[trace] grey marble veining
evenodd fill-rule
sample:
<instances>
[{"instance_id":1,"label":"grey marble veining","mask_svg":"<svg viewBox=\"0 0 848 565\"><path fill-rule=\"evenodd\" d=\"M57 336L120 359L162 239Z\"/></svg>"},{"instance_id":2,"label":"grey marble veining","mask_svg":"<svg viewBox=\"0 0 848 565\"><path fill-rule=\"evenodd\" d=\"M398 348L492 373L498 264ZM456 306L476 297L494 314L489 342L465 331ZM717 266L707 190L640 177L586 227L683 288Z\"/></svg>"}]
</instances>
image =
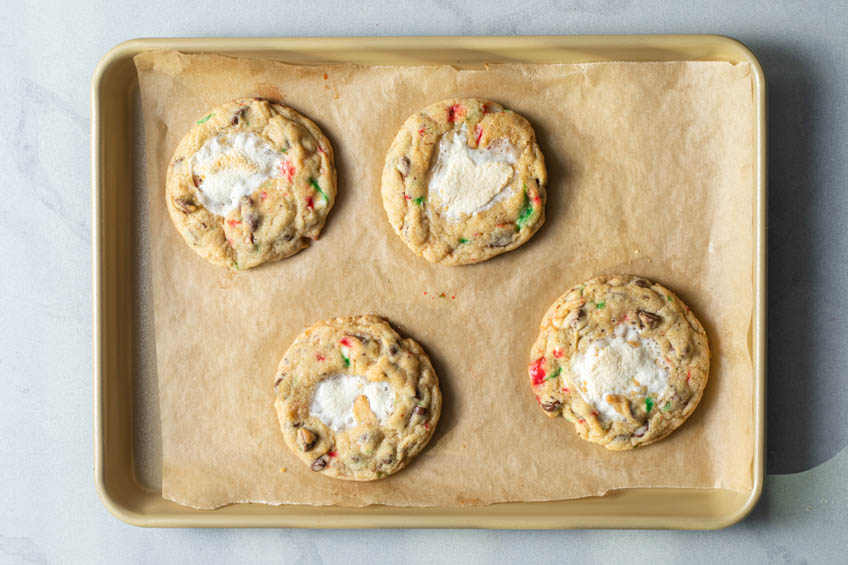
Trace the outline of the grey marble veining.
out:
<instances>
[{"instance_id":1,"label":"grey marble veining","mask_svg":"<svg viewBox=\"0 0 848 565\"><path fill-rule=\"evenodd\" d=\"M187 562L512 562L662 560L669 562L844 562L844 525L848 519L848 431L841 408L848 402L847 291L845 219L848 194L848 8L844 2L722 2L545 0L472 2L442 1L349 3L336 0L321 2L111 2L101 1L18 3L2 2L0 74L0 163L3 203L0 214L0 376L5 387L0 399L0 484L5 486L6 509L0 518L0 563ZM741 39L759 55L768 79L770 132L768 480L761 503L747 520L722 532L532 532L454 531L142 530L118 522L101 505L94 490L92 474L89 81L97 61L112 46L128 38L150 36L488 35L578 33L721 33Z\"/></svg>"}]
</instances>

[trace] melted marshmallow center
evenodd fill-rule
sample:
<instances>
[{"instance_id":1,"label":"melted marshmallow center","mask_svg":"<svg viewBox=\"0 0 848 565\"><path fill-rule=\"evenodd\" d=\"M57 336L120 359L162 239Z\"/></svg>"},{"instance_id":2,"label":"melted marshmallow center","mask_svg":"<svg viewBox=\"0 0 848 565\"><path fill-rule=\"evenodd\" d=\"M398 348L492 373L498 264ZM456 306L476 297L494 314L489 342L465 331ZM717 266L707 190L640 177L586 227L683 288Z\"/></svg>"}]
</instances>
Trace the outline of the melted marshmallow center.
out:
<instances>
[{"instance_id":1,"label":"melted marshmallow center","mask_svg":"<svg viewBox=\"0 0 848 565\"><path fill-rule=\"evenodd\" d=\"M359 396L366 396L371 410L381 424L392 413L394 405L394 392L389 382L378 382L370 381L360 376L340 374L321 381L316 388L310 406L310 415L318 418L326 425L337 433L356 426L357 422L354 413L354 403Z\"/></svg>"},{"instance_id":2,"label":"melted marshmallow center","mask_svg":"<svg viewBox=\"0 0 848 565\"><path fill-rule=\"evenodd\" d=\"M473 149L467 146L467 131L464 125L460 130L442 137L439 143L439 151L428 186L429 198L444 217L450 220L457 220L464 216L476 214L492 207L495 203L508 197L513 191L507 186L515 171L512 165L516 162L513 145L505 140L489 149Z\"/></svg>"},{"instance_id":3,"label":"melted marshmallow center","mask_svg":"<svg viewBox=\"0 0 848 565\"><path fill-rule=\"evenodd\" d=\"M191 158L191 166L192 174L199 178L198 197L203 206L215 214L223 216L236 207L243 196L249 195L270 179L281 175L284 155L274 150L268 142L258 135L248 132L218 135L208 140Z\"/></svg>"},{"instance_id":4,"label":"melted marshmallow center","mask_svg":"<svg viewBox=\"0 0 848 565\"><path fill-rule=\"evenodd\" d=\"M656 400L664 394L668 386L668 369L663 365L659 343L649 338L642 338L637 328L627 324L621 324L616 328L613 336L594 341L583 351L573 357L570 367L580 393L584 400L595 408L604 420L626 420L607 400L608 395L619 395L631 398L643 396L652 397Z\"/></svg>"}]
</instances>

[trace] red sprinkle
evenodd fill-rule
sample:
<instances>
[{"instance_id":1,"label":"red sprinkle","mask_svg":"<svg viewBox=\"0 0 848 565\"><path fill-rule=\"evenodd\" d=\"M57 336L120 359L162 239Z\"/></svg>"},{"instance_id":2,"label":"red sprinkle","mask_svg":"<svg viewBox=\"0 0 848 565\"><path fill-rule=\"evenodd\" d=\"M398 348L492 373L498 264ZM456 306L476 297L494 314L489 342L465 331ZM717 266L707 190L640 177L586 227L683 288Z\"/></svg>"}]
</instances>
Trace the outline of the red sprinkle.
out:
<instances>
[{"instance_id":1,"label":"red sprinkle","mask_svg":"<svg viewBox=\"0 0 848 565\"><path fill-rule=\"evenodd\" d=\"M319 153L324 154L325 152L326 151L322 148L324 147L318 146L318 149Z\"/></svg>"},{"instance_id":2,"label":"red sprinkle","mask_svg":"<svg viewBox=\"0 0 848 565\"><path fill-rule=\"evenodd\" d=\"M561 358L564 354L563 350L560 348L554 348L552 352L554 357L557 358Z\"/></svg>"},{"instance_id":3,"label":"red sprinkle","mask_svg":"<svg viewBox=\"0 0 848 565\"><path fill-rule=\"evenodd\" d=\"M427 430L431 429L430 428L429 422L425 422L424 425L425 429Z\"/></svg>"},{"instance_id":4,"label":"red sprinkle","mask_svg":"<svg viewBox=\"0 0 848 565\"><path fill-rule=\"evenodd\" d=\"M545 358L540 356L535 362L531 363L529 370L531 378L532 378L533 386L537 386L543 383L545 379L546 373L542 365L544 364Z\"/></svg>"},{"instance_id":5,"label":"red sprinkle","mask_svg":"<svg viewBox=\"0 0 848 565\"><path fill-rule=\"evenodd\" d=\"M478 124L475 127L476 137L476 141L477 145L479 145L481 137L482 137L483 131L482 127Z\"/></svg>"},{"instance_id":6,"label":"red sprinkle","mask_svg":"<svg viewBox=\"0 0 848 565\"><path fill-rule=\"evenodd\" d=\"M424 136L425 134L425 128L423 127L418 130L418 134L421 136Z\"/></svg>"},{"instance_id":7,"label":"red sprinkle","mask_svg":"<svg viewBox=\"0 0 848 565\"><path fill-rule=\"evenodd\" d=\"M689 369L687 369L687 377L686 382L688 383L691 379L691 370Z\"/></svg>"},{"instance_id":8,"label":"red sprinkle","mask_svg":"<svg viewBox=\"0 0 848 565\"><path fill-rule=\"evenodd\" d=\"M562 390L562 392L567 393L569 392L569 389L567 387L563 387Z\"/></svg>"},{"instance_id":9,"label":"red sprinkle","mask_svg":"<svg viewBox=\"0 0 848 565\"><path fill-rule=\"evenodd\" d=\"M404 194L404 199L407 200L411 200L411 198L408 194Z\"/></svg>"},{"instance_id":10,"label":"red sprinkle","mask_svg":"<svg viewBox=\"0 0 848 565\"><path fill-rule=\"evenodd\" d=\"M598 412L593 410L592 413L592 415L596 417L598 416Z\"/></svg>"},{"instance_id":11,"label":"red sprinkle","mask_svg":"<svg viewBox=\"0 0 848 565\"><path fill-rule=\"evenodd\" d=\"M539 203L541 202L541 199L539 195L537 195L532 198L533 202L538 204Z\"/></svg>"},{"instance_id":12,"label":"red sprinkle","mask_svg":"<svg viewBox=\"0 0 848 565\"><path fill-rule=\"evenodd\" d=\"M264 200L268 197L267 192L263 191L260 194L261 201L262 200Z\"/></svg>"},{"instance_id":13,"label":"red sprinkle","mask_svg":"<svg viewBox=\"0 0 848 565\"><path fill-rule=\"evenodd\" d=\"M482 106L482 111L484 114L489 112L489 110L488 105L484 103Z\"/></svg>"},{"instance_id":14,"label":"red sprinkle","mask_svg":"<svg viewBox=\"0 0 848 565\"><path fill-rule=\"evenodd\" d=\"M448 109L448 121L452 123L456 121L460 116L462 111L462 107L458 104L455 104Z\"/></svg>"},{"instance_id":15,"label":"red sprinkle","mask_svg":"<svg viewBox=\"0 0 848 565\"><path fill-rule=\"evenodd\" d=\"M427 291L424 291L424 295L427 295Z\"/></svg>"},{"instance_id":16,"label":"red sprinkle","mask_svg":"<svg viewBox=\"0 0 848 565\"><path fill-rule=\"evenodd\" d=\"M327 73L323 73L323 79L326 80L328 79L328 75Z\"/></svg>"},{"instance_id":17,"label":"red sprinkle","mask_svg":"<svg viewBox=\"0 0 848 565\"><path fill-rule=\"evenodd\" d=\"M582 424L583 423L585 423L585 419L580 418L579 420L578 418L578 422Z\"/></svg>"},{"instance_id":18,"label":"red sprinkle","mask_svg":"<svg viewBox=\"0 0 848 565\"><path fill-rule=\"evenodd\" d=\"M234 227L241 224L241 221L233 219L229 220L226 222L232 227Z\"/></svg>"},{"instance_id":19,"label":"red sprinkle","mask_svg":"<svg viewBox=\"0 0 848 565\"><path fill-rule=\"evenodd\" d=\"M351 345L351 343L348 337L343 337L338 343L346 347L350 347Z\"/></svg>"},{"instance_id":20,"label":"red sprinkle","mask_svg":"<svg viewBox=\"0 0 848 565\"><path fill-rule=\"evenodd\" d=\"M314 202L312 197L311 196L307 198L307 207L310 209L314 209Z\"/></svg>"},{"instance_id":21,"label":"red sprinkle","mask_svg":"<svg viewBox=\"0 0 848 565\"><path fill-rule=\"evenodd\" d=\"M454 295L452 295L451 298L454 299L457 297Z\"/></svg>"},{"instance_id":22,"label":"red sprinkle","mask_svg":"<svg viewBox=\"0 0 848 565\"><path fill-rule=\"evenodd\" d=\"M335 458L337 455L337 453L334 449L333 451L329 451L328 454L331 458Z\"/></svg>"},{"instance_id":23,"label":"red sprinkle","mask_svg":"<svg viewBox=\"0 0 848 565\"><path fill-rule=\"evenodd\" d=\"M285 176L290 183L291 183L293 179L295 172L295 168L290 161L284 161L281 165L281 176Z\"/></svg>"},{"instance_id":24,"label":"red sprinkle","mask_svg":"<svg viewBox=\"0 0 848 565\"><path fill-rule=\"evenodd\" d=\"M320 361L324 361L327 359L320 353L316 353L316 360Z\"/></svg>"}]
</instances>

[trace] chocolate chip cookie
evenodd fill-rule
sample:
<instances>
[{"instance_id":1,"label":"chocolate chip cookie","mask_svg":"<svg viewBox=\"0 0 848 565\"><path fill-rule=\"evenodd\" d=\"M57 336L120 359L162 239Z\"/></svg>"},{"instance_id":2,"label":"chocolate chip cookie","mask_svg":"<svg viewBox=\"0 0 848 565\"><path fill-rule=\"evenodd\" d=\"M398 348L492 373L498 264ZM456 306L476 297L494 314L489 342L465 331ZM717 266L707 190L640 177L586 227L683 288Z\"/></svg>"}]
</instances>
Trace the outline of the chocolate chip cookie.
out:
<instances>
[{"instance_id":1,"label":"chocolate chip cookie","mask_svg":"<svg viewBox=\"0 0 848 565\"><path fill-rule=\"evenodd\" d=\"M388 151L382 176L382 197L385 210L392 227L412 251L432 262L455 265L481 262L518 247L527 241L544 222L547 174L543 155L536 141L534 130L524 117L494 102L478 99L449 99L429 105L406 119Z\"/></svg>"},{"instance_id":2,"label":"chocolate chip cookie","mask_svg":"<svg viewBox=\"0 0 848 565\"><path fill-rule=\"evenodd\" d=\"M531 385L540 407L548 417L561 416L573 423L580 437L613 450L625 450L649 444L663 438L680 426L697 407L708 380L710 355L706 333L690 309L671 290L641 277L623 275L600 276L574 287L555 301L543 318L538 338L532 349L529 370Z\"/></svg>"},{"instance_id":3,"label":"chocolate chip cookie","mask_svg":"<svg viewBox=\"0 0 848 565\"><path fill-rule=\"evenodd\" d=\"M179 144L169 164L166 183L167 207L175 226L185 240L197 253L211 262L235 270L242 270L293 255L317 239L336 197L336 175L332 148L328 140L314 123L290 108L261 99L239 99L215 108L200 117Z\"/></svg>"},{"instance_id":4,"label":"chocolate chip cookie","mask_svg":"<svg viewBox=\"0 0 848 565\"><path fill-rule=\"evenodd\" d=\"M424 449L432 436L440 416L442 400L437 376L426 353L415 340L401 338L386 321L374 315L332 318L316 324L303 332L288 349L279 364L274 385L276 395L275 406L286 443L298 457L314 471L330 477L360 481L379 479L399 471Z\"/></svg>"}]
</instances>

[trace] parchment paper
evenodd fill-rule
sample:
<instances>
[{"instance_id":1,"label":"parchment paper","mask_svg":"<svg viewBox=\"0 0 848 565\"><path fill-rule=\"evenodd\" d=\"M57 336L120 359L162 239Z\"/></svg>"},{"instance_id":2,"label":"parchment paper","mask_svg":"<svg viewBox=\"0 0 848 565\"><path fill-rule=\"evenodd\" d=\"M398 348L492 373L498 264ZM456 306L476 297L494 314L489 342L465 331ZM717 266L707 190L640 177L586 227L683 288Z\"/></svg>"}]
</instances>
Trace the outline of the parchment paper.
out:
<instances>
[{"instance_id":1,"label":"parchment paper","mask_svg":"<svg viewBox=\"0 0 848 565\"><path fill-rule=\"evenodd\" d=\"M274 62L157 51L137 56L146 131L157 352L163 439L163 497L202 509L244 501L328 505L464 505L584 497L626 487L717 487L746 491L752 486L753 379L749 340L753 301L753 176L752 85L749 65L712 62L560 65L510 64L475 70L436 67L291 66ZM700 407L680 429L656 445L618 454L578 439L570 423L546 418L536 404L525 370L541 317L551 303L571 285L603 272L641 274L671 287L696 312L708 332L713 356L710 380ZM320 240L294 257L235 275L205 262L183 242L168 217L163 198L166 166L179 139L209 108L234 98L254 96L279 100L315 120L331 140L337 155L339 195ZM526 116L534 126L549 168L547 222L527 245L482 264L462 267L436 266L412 254L391 229L380 203L380 175L386 150L405 117L429 103L451 96L491 98ZM385 480L357 484L316 475L295 458L283 442L272 404L274 371L283 352L304 327L324 318L370 312L382 314L402 333L417 339L432 357L444 394L444 413L430 446L407 469Z\"/></svg>"}]
</instances>

